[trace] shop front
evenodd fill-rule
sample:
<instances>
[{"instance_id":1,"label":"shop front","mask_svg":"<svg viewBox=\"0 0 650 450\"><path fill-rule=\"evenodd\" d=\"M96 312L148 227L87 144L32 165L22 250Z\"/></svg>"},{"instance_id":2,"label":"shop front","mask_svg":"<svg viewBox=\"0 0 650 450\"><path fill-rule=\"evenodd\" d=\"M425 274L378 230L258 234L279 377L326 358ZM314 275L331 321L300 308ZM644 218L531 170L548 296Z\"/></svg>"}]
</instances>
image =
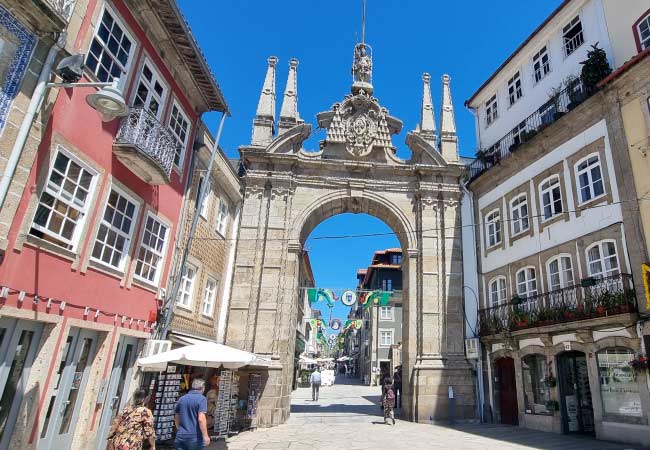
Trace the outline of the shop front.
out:
<instances>
[{"instance_id":1,"label":"shop front","mask_svg":"<svg viewBox=\"0 0 650 450\"><path fill-rule=\"evenodd\" d=\"M646 368L634 368L640 342L631 329L626 330L616 329L617 336L612 336L610 331L596 331L589 335L582 333L520 339L517 343L519 348L507 348L502 344L490 344L490 375L488 386L492 400L495 420L528 428L560 433L594 435L599 439L619 441L635 444L650 445L650 428L648 424L648 413L650 409Z\"/></svg>"}]
</instances>

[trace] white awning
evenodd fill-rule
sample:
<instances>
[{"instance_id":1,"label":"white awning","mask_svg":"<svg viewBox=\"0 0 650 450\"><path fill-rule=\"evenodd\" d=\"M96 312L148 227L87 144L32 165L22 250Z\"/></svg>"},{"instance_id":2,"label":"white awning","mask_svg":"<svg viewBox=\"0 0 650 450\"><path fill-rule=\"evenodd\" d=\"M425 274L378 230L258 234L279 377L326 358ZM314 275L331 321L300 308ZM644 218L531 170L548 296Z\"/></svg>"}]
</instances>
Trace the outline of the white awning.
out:
<instances>
[{"instance_id":1,"label":"white awning","mask_svg":"<svg viewBox=\"0 0 650 450\"><path fill-rule=\"evenodd\" d=\"M196 343L147 357L138 359L137 364L144 368L149 367L160 367L161 364L172 363L216 368L223 367L229 369L236 369L247 366L267 367L271 364L270 360L261 357L255 354L220 344L206 341Z\"/></svg>"}]
</instances>

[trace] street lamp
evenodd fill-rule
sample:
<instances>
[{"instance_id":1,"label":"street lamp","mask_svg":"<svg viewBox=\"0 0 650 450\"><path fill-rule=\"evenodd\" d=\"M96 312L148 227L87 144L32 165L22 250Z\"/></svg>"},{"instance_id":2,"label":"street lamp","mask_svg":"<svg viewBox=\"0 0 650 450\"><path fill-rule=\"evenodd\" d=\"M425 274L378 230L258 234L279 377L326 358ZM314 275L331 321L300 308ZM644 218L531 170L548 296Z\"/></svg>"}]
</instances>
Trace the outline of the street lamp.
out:
<instances>
[{"instance_id":1,"label":"street lamp","mask_svg":"<svg viewBox=\"0 0 650 450\"><path fill-rule=\"evenodd\" d=\"M87 95L86 100L89 105L101 114L103 121L108 122L118 117L122 117L128 114L129 109L125 101L119 88L119 78L115 78L112 82L83 82L61 83L48 83L47 88L56 87L68 88L83 87L101 87L102 89L97 92Z\"/></svg>"}]
</instances>

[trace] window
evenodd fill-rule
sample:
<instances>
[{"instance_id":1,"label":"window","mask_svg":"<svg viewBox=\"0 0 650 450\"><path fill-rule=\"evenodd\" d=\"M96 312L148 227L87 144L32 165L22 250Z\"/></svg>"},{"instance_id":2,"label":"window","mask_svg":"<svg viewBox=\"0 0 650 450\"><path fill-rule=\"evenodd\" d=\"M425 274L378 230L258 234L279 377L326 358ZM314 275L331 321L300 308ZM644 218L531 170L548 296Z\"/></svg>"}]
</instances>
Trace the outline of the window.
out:
<instances>
[{"instance_id":1,"label":"window","mask_svg":"<svg viewBox=\"0 0 650 450\"><path fill-rule=\"evenodd\" d=\"M394 265L398 265L402 263L402 255L400 254L391 254L390 257L390 263Z\"/></svg>"},{"instance_id":2,"label":"window","mask_svg":"<svg viewBox=\"0 0 650 450\"><path fill-rule=\"evenodd\" d=\"M145 109L158 119L160 119L164 106L165 100L167 93L167 89L161 77L154 68L149 60L145 60L141 71L140 76L135 93L134 107L141 107Z\"/></svg>"},{"instance_id":3,"label":"window","mask_svg":"<svg viewBox=\"0 0 650 450\"><path fill-rule=\"evenodd\" d=\"M217 287L217 281L211 278L208 278L206 284L204 292L204 297L202 307L202 314L207 317L212 317L214 309Z\"/></svg>"},{"instance_id":4,"label":"window","mask_svg":"<svg viewBox=\"0 0 650 450\"><path fill-rule=\"evenodd\" d=\"M506 303L506 281L505 277L500 277L490 282L489 287L489 292L490 306L493 307L501 305Z\"/></svg>"},{"instance_id":5,"label":"window","mask_svg":"<svg viewBox=\"0 0 650 450\"><path fill-rule=\"evenodd\" d=\"M220 235L225 237L226 231L227 231L228 217L229 210L227 201L223 198L221 198L219 203L219 207L217 212L216 225L216 230Z\"/></svg>"},{"instance_id":6,"label":"window","mask_svg":"<svg viewBox=\"0 0 650 450\"><path fill-rule=\"evenodd\" d=\"M142 280L152 283L157 284L159 280L162 269L162 262L166 245L166 241L169 228L149 212L146 219L137 259L135 271L135 275Z\"/></svg>"},{"instance_id":7,"label":"window","mask_svg":"<svg viewBox=\"0 0 650 450\"><path fill-rule=\"evenodd\" d=\"M529 222L528 211L527 198L525 194L521 194L511 201L512 227L512 232L513 236L521 233L529 229Z\"/></svg>"},{"instance_id":8,"label":"window","mask_svg":"<svg viewBox=\"0 0 650 450\"><path fill-rule=\"evenodd\" d=\"M573 285L574 281L572 269L571 256L558 256L548 261L548 267L549 287L551 291L562 289Z\"/></svg>"},{"instance_id":9,"label":"window","mask_svg":"<svg viewBox=\"0 0 650 450\"><path fill-rule=\"evenodd\" d=\"M186 265L182 275L177 298L177 304L182 307L187 308L191 308L193 300L193 288L197 269L190 265Z\"/></svg>"},{"instance_id":10,"label":"window","mask_svg":"<svg viewBox=\"0 0 650 450\"><path fill-rule=\"evenodd\" d=\"M510 105L513 105L523 96L521 80L519 71L508 81L508 89Z\"/></svg>"},{"instance_id":11,"label":"window","mask_svg":"<svg viewBox=\"0 0 650 450\"><path fill-rule=\"evenodd\" d=\"M59 149L55 157L53 165L50 169L46 183L40 196L39 203L29 233L40 238L50 241L69 250L73 250L78 240L78 236L89 207L88 201L94 187L96 174L84 166L70 155Z\"/></svg>"},{"instance_id":12,"label":"window","mask_svg":"<svg viewBox=\"0 0 650 450\"><path fill-rule=\"evenodd\" d=\"M555 176L543 182L540 186L540 193L542 201L543 215L543 222L563 212L562 199L559 177Z\"/></svg>"},{"instance_id":13,"label":"window","mask_svg":"<svg viewBox=\"0 0 650 450\"><path fill-rule=\"evenodd\" d=\"M134 201L113 187L109 195L104 211L92 253L92 258L119 270L123 270L137 215L137 207Z\"/></svg>"},{"instance_id":14,"label":"window","mask_svg":"<svg viewBox=\"0 0 650 450\"><path fill-rule=\"evenodd\" d=\"M534 296L537 294L536 274L536 270L532 267L528 267L518 271L516 276L517 282L517 295L521 298L526 298Z\"/></svg>"},{"instance_id":15,"label":"window","mask_svg":"<svg viewBox=\"0 0 650 450\"><path fill-rule=\"evenodd\" d=\"M496 93L491 99L487 101L485 105L486 109L486 126L488 126L494 122L498 117L498 106L497 104Z\"/></svg>"},{"instance_id":16,"label":"window","mask_svg":"<svg viewBox=\"0 0 650 450\"><path fill-rule=\"evenodd\" d=\"M640 44L641 50L646 50L644 49L650 48L650 12L646 16L639 21L636 27L636 31L638 36L638 41Z\"/></svg>"},{"instance_id":17,"label":"window","mask_svg":"<svg viewBox=\"0 0 650 450\"><path fill-rule=\"evenodd\" d=\"M383 279L382 282L382 290L385 291L392 291L393 289L392 283L392 279Z\"/></svg>"},{"instance_id":18,"label":"window","mask_svg":"<svg viewBox=\"0 0 650 450\"><path fill-rule=\"evenodd\" d=\"M126 32L124 27L119 23L117 17L109 8L105 8L103 15L91 44L86 60L86 66L97 78L100 82L110 82L116 78L120 78L122 85L125 81L127 71L135 49L134 41Z\"/></svg>"},{"instance_id":19,"label":"window","mask_svg":"<svg viewBox=\"0 0 650 450\"><path fill-rule=\"evenodd\" d=\"M488 247L489 248L493 247L501 243L501 234L500 213L497 209L488 214L486 218L487 237Z\"/></svg>"},{"instance_id":20,"label":"window","mask_svg":"<svg viewBox=\"0 0 650 450\"><path fill-rule=\"evenodd\" d=\"M571 54L584 43L583 29L579 16L577 16L563 28L563 39L565 51L565 55L568 56Z\"/></svg>"},{"instance_id":21,"label":"window","mask_svg":"<svg viewBox=\"0 0 650 450\"><path fill-rule=\"evenodd\" d=\"M619 273L619 267L616 250L616 246L614 241L603 241L593 245L587 249L587 256L590 276L598 278L611 276Z\"/></svg>"},{"instance_id":22,"label":"window","mask_svg":"<svg viewBox=\"0 0 650 450\"><path fill-rule=\"evenodd\" d=\"M546 402L550 400L550 390L548 384L544 381L548 372L546 356L538 354L528 355L522 358L522 374L524 389L525 409L528 414L548 414L546 406Z\"/></svg>"},{"instance_id":23,"label":"window","mask_svg":"<svg viewBox=\"0 0 650 450\"><path fill-rule=\"evenodd\" d=\"M533 63L534 77L536 83L542 80L550 71L550 62L549 57L546 46L543 46L533 57Z\"/></svg>"},{"instance_id":24,"label":"window","mask_svg":"<svg viewBox=\"0 0 650 450\"><path fill-rule=\"evenodd\" d=\"M384 306L380 307L380 320L393 320L393 307L391 306Z\"/></svg>"},{"instance_id":25,"label":"window","mask_svg":"<svg viewBox=\"0 0 650 450\"><path fill-rule=\"evenodd\" d=\"M185 151L189 137L190 123L187 116L175 101L172 106L169 122L169 128L176 139L178 144L174 156L174 165L177 167L181 167Z\"/></svg>"},{"instance_id":26,"label":"window","mask_svg":"<svg viewBox=\"0 0 650 450\"><path fill-rule=\"evenodd\" d=\"M524 134L527 130L527 128L526 121L522 121L521 123L514 127L511 131L512 136L513 140L513 144L518 145L524 142Z\"/></svg>"},{"instance_id":27,"label":"window","mask_svg":"<svg viewBox=\"0 0 650 450\"><path fill-rule=\"evenodd\" d=\"M597 360L603 409L605 413L641 417L642 409L636 374L633 369L628 363L635 358L634 352L625 348L611 348L597 352Z\"/></svg>"},{"instance_id":28,"label":"window","mask_svg":"<svg viewBox=\"0 0 650 450\"><path fill-rule=\"evenodd\" d=\"M200 216L206 219L208 214L209 200L210 185L209 181L205 189L206 191L202 202L200 208ZM197 188L195 203L197 206L199 203L201 190L206 177L200 176L199 181Z\"/></svg>"},{"instance_id":29,"label":"window","mask_svg":"<svg viewBox=\"0 0 650 450\"><path fill-rule=\"evenodd\" d=\"M387 347L393 344L393 330L384 330L380 329L379 331L380 335L380 346L383 347Z\"/></svg>"},{"instance_id":30,"label":"window","mask_svg":"<svg viewBox=\"0 0 650 450\"><path fill-rule=\"evenodd\" d=\"M591 155L576 165L576 177L578 182L578 186L580 201L581 204L598 197L604 195L604 190L600 160L598 155Z\"/></svg>"}]
</instances>

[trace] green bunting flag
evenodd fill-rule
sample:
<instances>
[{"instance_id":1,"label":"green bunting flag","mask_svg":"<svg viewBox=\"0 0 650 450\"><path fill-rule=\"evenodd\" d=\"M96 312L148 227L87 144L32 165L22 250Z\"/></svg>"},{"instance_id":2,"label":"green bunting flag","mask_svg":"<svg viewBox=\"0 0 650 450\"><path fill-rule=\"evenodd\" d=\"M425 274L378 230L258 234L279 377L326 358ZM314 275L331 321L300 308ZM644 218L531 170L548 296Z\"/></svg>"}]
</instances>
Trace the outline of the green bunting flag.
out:
<instances>
[{"instance_id":1,"label":"green bunting flag","mask_svg":"<svg viewBox=\"0 0 650 450\"><path fill-rule=\"evenodd\" d=\"M367 295L363 304L364 310L373 304L381 306L388 306L390 299L390 292L382 291L373 291Z\"/></svg>"},{"instance_id":2,"label":"green bunting flag","mask_svg":"<svg viewBox=\"0 0 650 450\"><path fill-rule=\"evenodd\" d=\"M325 301L329 307L333 306L334 300L335 302L335 297L331 290L327 289L315 288L307 288L308 299L310 304L317 303L323 301Z\"/></svg>"}]
</instances>

